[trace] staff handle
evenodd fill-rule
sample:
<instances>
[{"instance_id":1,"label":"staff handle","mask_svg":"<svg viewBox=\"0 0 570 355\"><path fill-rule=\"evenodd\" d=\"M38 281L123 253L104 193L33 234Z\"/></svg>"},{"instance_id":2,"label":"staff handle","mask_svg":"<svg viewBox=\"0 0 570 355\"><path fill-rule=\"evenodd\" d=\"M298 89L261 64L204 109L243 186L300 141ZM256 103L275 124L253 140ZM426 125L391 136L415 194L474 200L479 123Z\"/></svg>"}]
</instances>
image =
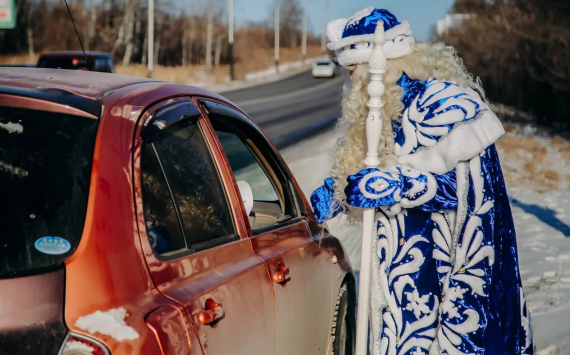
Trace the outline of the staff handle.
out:
<instances>
[{"instance_id":1,"label":"staff handle","mask_svg":"<svg viewBox=\"0 0 570 355\"><path fill-rule=\"evenodd\" d=\"M381 111L383 106L382 97L385 91L385 87L383 83L383 75L386 71L386 58L383 49L383 45L385 41L383 21L379 21L374 34L374 46L369 64L369 72L371 76L367 89L370 99L367 104L369 111L366 121L367 155L364 164L369 168L379 167L380 163L378 156L378 148L380 143L382 131L382 120ZM359 285L355 355L367 355L370 298L372 264L375 209L371 208L363 211L363 226L361 260Z\"/></svg>"}]
</instances>

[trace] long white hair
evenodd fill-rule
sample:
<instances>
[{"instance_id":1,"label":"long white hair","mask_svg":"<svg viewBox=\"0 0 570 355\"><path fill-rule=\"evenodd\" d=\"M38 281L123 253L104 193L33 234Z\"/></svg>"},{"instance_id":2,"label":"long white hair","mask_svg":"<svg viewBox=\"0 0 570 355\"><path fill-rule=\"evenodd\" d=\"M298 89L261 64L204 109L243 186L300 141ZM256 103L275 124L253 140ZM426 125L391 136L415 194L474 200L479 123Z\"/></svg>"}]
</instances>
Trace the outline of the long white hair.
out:
<instances>
[{"instance_id":1,"label":"long white hair","mask_svg":"<svg viewBox=\"0 0 570 355\"><path fill-rule=\"evenodd\" d=\"M462 61L456 54L454 49L441 43L417 43L412 54L398 59L388 60L386 73L383 78L386 90L382 98L384 105L382 110L383 124L381 141L378 149L381 167L395 165L393 124L399 124L404 106L402 101L404 94L404 89L396 84L404 72L410 79L427 80L431 78L453 82L461 86L471 88L480 93L484 100L484 93L478 80L474 80L473 76L466 71ZM338 120L337 128L340 132L340 137L336 144L332 168L329 174L335 182L334 187L335 199L351 217L358 219L359 213L348 208L344 191L347 184L347 177L365 168L363 161L366 155L366 140L365 123L368 112L367 104L369 97L366 88L369 81L368 63L346 68L352 71L351 88L345 91L342 104L342 117Z\"/></svg>"}]
</instances>

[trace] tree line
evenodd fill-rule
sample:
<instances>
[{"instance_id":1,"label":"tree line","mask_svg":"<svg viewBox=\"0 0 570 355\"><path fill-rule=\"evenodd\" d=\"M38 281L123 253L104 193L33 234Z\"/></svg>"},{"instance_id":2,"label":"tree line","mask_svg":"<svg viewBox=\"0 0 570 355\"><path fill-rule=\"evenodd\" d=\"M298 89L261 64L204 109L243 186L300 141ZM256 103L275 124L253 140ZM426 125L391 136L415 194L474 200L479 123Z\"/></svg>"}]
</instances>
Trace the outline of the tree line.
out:
<instances>
[{"instance_id":1,"label":"tree line","mask_svg":"<svg viewBox=\"0 0 570 355\"><path fill-rule=\"evenodd\" d=\"M456 13L473 15L459 26L451 29L439 39L455 47L468 69L481 79L487 95L491 101L511 106L522 112L533 115L542 125L563 130L570 130L570 2L566 0L456 0L452 11Z\"/></svg>"},{"instance_id":2,"label":"tree line","mask_svg":"<svg viewBox=\"0 0 570 355\"><path fill-rule=\"evenodd\" d=\"M226 1L216 0L188 0L183 3L188 5L182 8L181 2L170 0L155 0L155 27L154 62L166 66L201 64L216 66L228 63L228 38ZM147 62L148 39L147 34L147 0L67 0L85 49L112 53L116 61L125 65ZM53 50L80 50L79 42L65 4L63 0L16 0L16 10L17 28L10 30L0 30L0 51L2 55L29 53L32 59L36 53ZM235 30L235 60L246 59L252 48L272 48L274 44L274 29L271 15L264 20L249 24ZM298 0L281 0L280 44L284 47L294 47L301 44L302 10ZM319 41L310 34L307 41L314 44Z\"/></svg>"}]
</instances>

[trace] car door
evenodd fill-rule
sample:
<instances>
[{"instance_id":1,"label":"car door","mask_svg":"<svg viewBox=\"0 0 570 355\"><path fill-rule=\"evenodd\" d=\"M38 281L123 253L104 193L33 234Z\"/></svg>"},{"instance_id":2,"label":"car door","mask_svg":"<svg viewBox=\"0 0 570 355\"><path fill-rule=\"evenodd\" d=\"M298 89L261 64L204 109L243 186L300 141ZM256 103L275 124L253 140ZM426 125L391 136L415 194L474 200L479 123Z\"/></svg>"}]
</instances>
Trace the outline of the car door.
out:
<instances>
[{"instance_id":1,"label":"car door","mask_svg":"<svg viewBox=\"0 0 570 355\"><path fill-rule=\"evenodd\" d=\"M326 354L329 343L330 335L332 297L331 290L331 259L329 254L323 252L316 241L310 235L304 214L304 207L288 170L283 161L264 135L245 115L223 104L210 101L203 101L203 107L207 112L221 148L224 152L234 175L237 188L243 190L251 190L254 204L247 207L245 202L241 207L249 209L247 225L254 251L265 263L271 276L275 296L277 355ZM242 199L249 199L242 194Z\"/></svg>"},{"instance_id":2,"label":"car door","mask_svg":"<svg viewBox=\"0 0 570 355\"><path fill-rule=\"evenodd\" d=\"M134 143L136 203L141 243L155 285L163 294L184 306L191 318L205 355L222 354L266 355L275 353L275 321L272 291L264 264L253 252L229 177L220 166L221 159L218 152L210 148L212 138L199 111L191 99L180 98L162 102L150 108L141 119Z\"/></svg>"}]
</instances>

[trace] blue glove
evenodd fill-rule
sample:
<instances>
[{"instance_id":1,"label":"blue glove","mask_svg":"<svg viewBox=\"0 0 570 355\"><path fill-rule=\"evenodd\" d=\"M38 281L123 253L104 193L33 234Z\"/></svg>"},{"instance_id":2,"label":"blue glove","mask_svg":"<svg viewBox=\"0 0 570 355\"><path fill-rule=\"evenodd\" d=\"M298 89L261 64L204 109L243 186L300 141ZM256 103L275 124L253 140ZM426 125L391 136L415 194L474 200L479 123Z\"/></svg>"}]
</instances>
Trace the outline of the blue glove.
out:
<instances>
[{"instance_id":1,"label":"blue glove","mask_svg":"<svg viewBox=\"0 0 570 355\"><path fill-rule=\"evenodd\" d=\"M333 218L337 215L342 211L342 207L336 202L333 206L334 196L334 180L330 178L326 178L322 186L315 190L311 195L310 199L313 209L317 221L321 223Z\"/></svg>"},{"instance_id":2,"label":"blue glove","mask_svg":"<svg viewBox=\"0 0 570 355\"><path fill-rule=\"evenodd\" d=\"M348 184L345 189L345 193L347 197L347 203L352 206L360 208L373 208L396 205L401 199L402 189L404 185L403 180L400 174L384 171L374 168L369 168L352 175L347 178Z\"/></svg>"}]
</instances>

